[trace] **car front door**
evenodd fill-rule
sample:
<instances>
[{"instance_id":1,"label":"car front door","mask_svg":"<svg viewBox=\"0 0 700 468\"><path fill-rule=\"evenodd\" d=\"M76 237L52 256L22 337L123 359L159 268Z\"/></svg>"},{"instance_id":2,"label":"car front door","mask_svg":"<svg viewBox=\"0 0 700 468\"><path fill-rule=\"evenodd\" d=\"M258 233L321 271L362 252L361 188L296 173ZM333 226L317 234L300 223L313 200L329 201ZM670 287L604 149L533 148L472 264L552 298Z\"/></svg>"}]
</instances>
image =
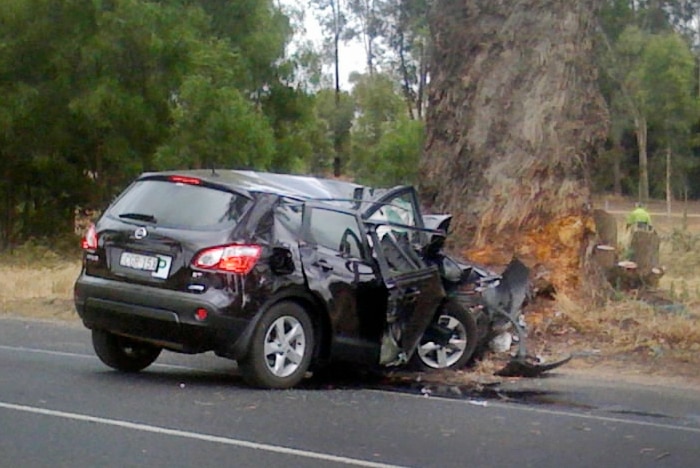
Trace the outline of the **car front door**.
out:
<instances>
[{"instance_id":1,"label":"car front door","mask_svg":"<svg viewBox=\"0 0 700 468\"><path fill-rule=\"evenodd\" d=\"M422 230L407 226L401 227L394 224L388 225L373 221L366 221L366 226L371 240L372 254L378 264L382 281L387 290L386 319L386 327L382 339L380 363L384 365L399 365L408 361L414 352L423 334L433 319L437 310L445 295L438 269L428 265L415 253L413 239Z\"/></svg>"}]
</instances>

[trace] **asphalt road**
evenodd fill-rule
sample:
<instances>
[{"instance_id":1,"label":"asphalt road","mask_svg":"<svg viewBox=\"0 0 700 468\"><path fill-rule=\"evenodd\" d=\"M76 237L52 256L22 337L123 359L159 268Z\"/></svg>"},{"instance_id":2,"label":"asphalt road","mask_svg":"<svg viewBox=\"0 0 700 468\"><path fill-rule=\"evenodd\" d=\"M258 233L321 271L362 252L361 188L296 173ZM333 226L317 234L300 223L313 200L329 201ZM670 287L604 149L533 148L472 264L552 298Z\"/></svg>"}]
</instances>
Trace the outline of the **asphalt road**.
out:
<instances>
[{"instance_id":1,"label":"asphalt road","mask_svg":"<svg viewBox=\"0 0 700 468\"><path fill-rule=\"evenodd\" d=\"M483 395L467 394L454 387L395 389L374 381L354 383L345 379L313 381L296 390L268 391L247 388L237 376L234 363L209 355L183 356L165 352L153 366L138 374L121 374L105 368L92 353L88 331L78 324L0 318L0 467L191 467L252 467L267 466L334 467L338 466L487 467L525 466L540 467L700 467L700 396L686 390L577 379L562 373L546 379L527 380L506 384Z\"/></svg>"}]
</instances>

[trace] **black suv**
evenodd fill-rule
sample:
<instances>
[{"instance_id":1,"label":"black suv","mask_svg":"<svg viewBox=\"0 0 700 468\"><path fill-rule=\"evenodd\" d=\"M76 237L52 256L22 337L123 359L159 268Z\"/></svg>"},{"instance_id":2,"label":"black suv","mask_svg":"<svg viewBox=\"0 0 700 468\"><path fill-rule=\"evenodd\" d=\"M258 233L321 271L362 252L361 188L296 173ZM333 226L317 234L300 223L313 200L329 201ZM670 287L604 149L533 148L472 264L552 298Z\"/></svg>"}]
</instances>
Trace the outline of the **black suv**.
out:
<instances>
[{"instance_id":1,"label":"black suv","mask_svg":"<svg viewBox=\"0 0 700 468\"><path fill-rule=\"evenodd\" d=\"M440 268L425 261L421 254L441 234L425 227L414 188L375 189L347 182L302 176L231 170L143 173L111 204L83 238L84 265L75 285L75 309L90 330L96 355L108 366L131 373L149 366L164 349L185 353L212 352L237 361L243 377L253 385L272 388L288 388L298 383L310 369L333 360L385 366L412 363L429 368L462 367L474 352L476 331L473 315L446 295Z\"/></svg>"}]
</instances>

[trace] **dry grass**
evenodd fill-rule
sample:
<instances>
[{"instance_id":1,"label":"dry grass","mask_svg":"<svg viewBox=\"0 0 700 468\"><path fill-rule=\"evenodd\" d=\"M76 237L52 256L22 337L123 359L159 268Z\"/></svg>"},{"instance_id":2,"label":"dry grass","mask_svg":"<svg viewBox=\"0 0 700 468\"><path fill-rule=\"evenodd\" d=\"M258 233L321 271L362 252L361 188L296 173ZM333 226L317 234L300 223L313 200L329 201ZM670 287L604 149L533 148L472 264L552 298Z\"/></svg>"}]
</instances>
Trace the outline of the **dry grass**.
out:
<instances>
[{"instance_id":1,"label":"dry grass","mask_svg":"<svg viewBox=\"0 0 700 468\"><path fill-rule=\"evenodd\" d=\"M700 218L695 218L684 226L682 216L669 217L654 215L655 227L661 238L660 262L666 271L655 291L633 291L618 294L602 307L574 301L565 294L559 294L549 310L533 323L534 334L545 342L559 341L561 345L580 351L596 350L601 355L611 358L624 358L625 362L635 360L648 364L653 363L665 372L691 375L700 363L700 277L697 273L700 262ZM615 212L618 219L618 251L624 252L630 241L630 235L624 228L625 211Z\"/></svg>"},{"instance_id":2,"label":"dry grass","mask_svg":"<svg viewBox=\"0 0 700 468\"><path fill-rule=\"evenodd\" d=\"M7 254L0 257L0 313L44 318L77 319L72 303L73 291L73 284L80 271L80 261L76 258L71 259L60 256L43 247L32 245L28 245L16 251L11 255Z\"/></svg>"}]
</instances>

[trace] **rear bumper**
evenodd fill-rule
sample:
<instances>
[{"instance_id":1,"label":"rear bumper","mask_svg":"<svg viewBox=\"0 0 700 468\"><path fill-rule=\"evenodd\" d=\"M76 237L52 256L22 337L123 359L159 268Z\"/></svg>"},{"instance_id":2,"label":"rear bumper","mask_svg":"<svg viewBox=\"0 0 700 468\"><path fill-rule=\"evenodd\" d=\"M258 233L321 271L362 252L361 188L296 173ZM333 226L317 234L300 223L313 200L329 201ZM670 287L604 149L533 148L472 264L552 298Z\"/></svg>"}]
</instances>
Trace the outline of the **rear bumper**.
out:
<instances>
[{"instance_id":1,"label":"rear bumper","mask_svg":"<svg viewBox=\"0 0 700 468\"><path fill-rule=\"evenodd\" d=\"M75 307L86 328L103 330L145 341L177 352L192 353L211 351L236 359L244 347L238 340L247 335L256 311L246 313L241 306L237 296L220 290L211 290L201 294L196 294L160 289L81 274L74 286ZM207 309L208 318L202 321L195 318L195 312L201 308Z\"/></svg>"}]
</instances>

